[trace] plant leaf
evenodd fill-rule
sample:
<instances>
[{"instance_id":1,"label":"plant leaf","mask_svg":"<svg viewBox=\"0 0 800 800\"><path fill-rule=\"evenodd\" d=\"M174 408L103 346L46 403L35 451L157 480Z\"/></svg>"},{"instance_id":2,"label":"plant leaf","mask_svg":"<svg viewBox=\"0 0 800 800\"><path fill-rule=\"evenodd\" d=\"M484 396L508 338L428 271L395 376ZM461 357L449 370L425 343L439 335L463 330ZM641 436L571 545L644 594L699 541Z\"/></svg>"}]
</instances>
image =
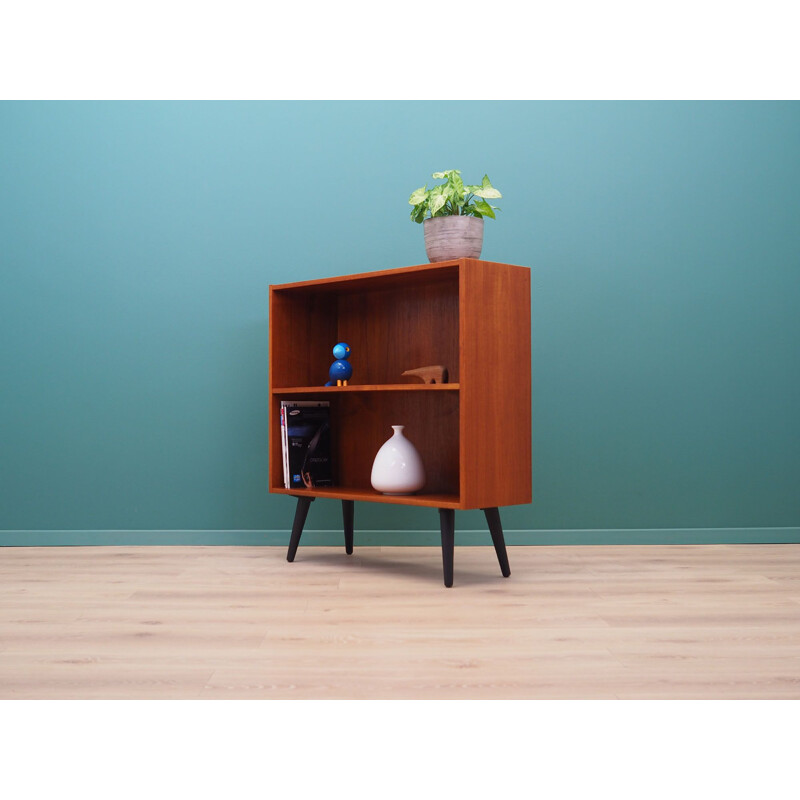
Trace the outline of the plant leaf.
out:
<instances>
[{"instance_id":1,"label":"plant leaf","mask_svg":"<svg viewBox=\"0 0 800 800\"><path fill-rule=\"evenodd\" d=\"M415 190L411 195L408 202L412 205L416 205L422 202L427 198L428 192L426 183L426 185Z\"/></svg>"},{"instance_id":2,"label":"plant leaf","mask_svg":"<svg viewBox=\"0 0 800 800\"><path fill-rule=\"evenodd\" d=\"M478 217L488 216L495 219L494 209L499 211L485 200L503 197L501 193L491 185L488 175L484 175L482 183L478 185L464 185L460 170L447 170L431 173L434 179L444 179L446 183L435 186L428 190L426 185L414 191L409 199L409 203L414 207L411 212L411 219L417 222L422 222L428 212L430 216L463 215L472 215Z\"/></svg>"},{"instance_id":3,"label":"plant leaf","mask_svg":"<svg viewBox=\"0 0 800 800\"><path fill-rule=\"evenodd\" d=\"M472 190L476 196L484 198L498 198L503 197L501 193L491 185L488 175L484 175L482 185Z\"/></svg>"},{"instance_id":4,"label":"plant leaf","mask_svg":"<svg viewBox=\"0 0 800 800\"><path fill-rule=\"evenodd\" d=\"M479 200L475 202L475 206L482 216L487 216L493 219L496 218L494 211L492 206L484 200Z\"/></svg>"},{"instance_id":5,"label":"plant leaf","mask_svg":"<svg viewBox=\"0 0 800 800\"><path fill-rule=\"evenodd\" d=\"M454 169L448 178L448 182L451 189L454 200L459 206L463 204L465 196L464 185L459 172Z\"/></svg>"},{"instance_id":6,"label":"plant leaf","mask_svg":"<svg viewBox=\"0 0 800 800\"><path fill-rule=\"evenodd\" d=\"M443 208L446 203L446 199L444 195L440 195L432 200L430 207L431 214L432 216L436 215L439 210Z\"/></svg>"},{"instance_id":7,"label":"plant leaf","mask_svg":"<svg viewBox=\"0 0 800 800\"><path fill-rule=\"evenodd\" d=\"M423 223L427 209L427 203L421 203L414 207L411 211L410 217L412 221L419 223Z\"/></svg>"},{"instance_id":8,"label":"plant leaf","mask_svg":"<svg viewBox=\"0 0 800 800\"><path fill-rule=\"evenodd\" d=\"M443 187L443 193L447 201L450 205L450 208L446 209L444 213L453 214L458 214L459 211L464 200L464 197L458 193L456 189L449 180Z\"/></svg>"}]
</instances>

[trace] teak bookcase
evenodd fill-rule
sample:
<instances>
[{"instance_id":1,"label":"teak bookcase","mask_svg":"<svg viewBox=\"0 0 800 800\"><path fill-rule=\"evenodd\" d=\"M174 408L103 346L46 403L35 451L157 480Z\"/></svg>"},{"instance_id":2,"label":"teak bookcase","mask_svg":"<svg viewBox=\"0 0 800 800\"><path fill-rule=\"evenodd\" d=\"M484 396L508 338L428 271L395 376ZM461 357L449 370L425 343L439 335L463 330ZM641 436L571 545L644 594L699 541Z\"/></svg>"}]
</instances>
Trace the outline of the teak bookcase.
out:
<instances>
[{"instance_id":1,"label":"teak bookcase","mask_svg":"<svg viewBox=\"0 0 800 800\"><path fill-rule=\"evenodd\" d=\"M453 586L454 510L484 509L503 575L510 574L498 509L502 506L528 503L532 500L531 429L530 270L525 267L467 259L270 286L269 347L269 491L295 496L298 500L287 559L293 562L311 501L320 496L342 500L346 551L352 554L354 501L398 503L439 509L445 586ZM281 399L329 399L331 414L331 453L334 488L284 489L279 414ZM428 480L422 492L405 496L386 496L371 489L371 465L380 446L390 437L392 424L405 424L405 433L421 454ZM353 375L346 387L325 387L334 343L349 342ZM401 375L405 370L441 364L448 368L449 383L423 384Z\"/></svg>"}]
</instances>

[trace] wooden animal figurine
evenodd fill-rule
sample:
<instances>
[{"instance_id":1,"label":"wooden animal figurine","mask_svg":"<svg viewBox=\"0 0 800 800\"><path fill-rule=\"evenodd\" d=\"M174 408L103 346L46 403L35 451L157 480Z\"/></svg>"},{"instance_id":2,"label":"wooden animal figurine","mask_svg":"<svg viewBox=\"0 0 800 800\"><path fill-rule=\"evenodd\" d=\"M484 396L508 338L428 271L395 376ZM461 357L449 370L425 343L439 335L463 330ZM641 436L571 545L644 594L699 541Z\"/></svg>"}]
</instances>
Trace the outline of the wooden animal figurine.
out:
<instances>
[{"instance_id":1,"label":"wooden animal figurine","mask_svg":"<svg viewBox=\"0 0 800 800\"><path fill-rule=\"evenodd\" d=\"M407 376L419 377L425 384L448 383L448 375L447 368L441 365L434 365L405 371L401 375Z\"/></svg>"},{"instance_id":2,"label":"wooden animal figurine","mask_svg":"<svg viewBox=\"0 0 800 800\"><path fill-rule=\"evenodd\" d=\"M332 364L329 370L329 375L330 379L324 386L347 386L353 371L353 367L348 361L351 351L350 346L346 343L342 342L335 345L333 349L333 354L336 359Z\"/></svg>"}]
</instances>

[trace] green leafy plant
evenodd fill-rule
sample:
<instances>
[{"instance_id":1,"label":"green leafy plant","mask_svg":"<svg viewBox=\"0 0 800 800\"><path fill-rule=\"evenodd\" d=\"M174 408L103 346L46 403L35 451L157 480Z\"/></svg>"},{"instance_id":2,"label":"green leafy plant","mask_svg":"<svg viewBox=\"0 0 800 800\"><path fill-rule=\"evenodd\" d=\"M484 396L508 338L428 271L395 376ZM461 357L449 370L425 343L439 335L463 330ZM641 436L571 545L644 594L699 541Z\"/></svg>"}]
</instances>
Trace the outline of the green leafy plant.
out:
<instances>
[{"instance_id":1,"label":"green leafy plant","mask_svg":"<svg viewBox=\"0 0 800 800\"><path fill-rule=\"evenodd\" d=\"M426 185L414 191L408 201L413 206L410 217L414 221L421 224L429 214L429 218L454 215L460 215L495 218L495 211L500 209L489 204L487 200L502 197L501 193L491 185L488 175L484 175L481 185L464 185L459 169L432 173L434 179L445 179L445 183L428 189Z\"/></svg>"}]
</instances>

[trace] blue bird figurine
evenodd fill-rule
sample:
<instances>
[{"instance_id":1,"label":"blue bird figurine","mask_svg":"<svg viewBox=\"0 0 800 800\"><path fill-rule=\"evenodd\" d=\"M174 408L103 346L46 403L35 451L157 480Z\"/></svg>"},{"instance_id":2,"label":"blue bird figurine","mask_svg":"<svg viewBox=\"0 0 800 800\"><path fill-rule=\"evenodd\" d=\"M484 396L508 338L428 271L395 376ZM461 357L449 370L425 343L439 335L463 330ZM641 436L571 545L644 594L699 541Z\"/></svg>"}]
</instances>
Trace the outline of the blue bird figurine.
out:
<instances>
[{"instance_id":1,"label":"blue bird figurine","mask_svg":"<svg viewBox=\"0 0 800 800\"><path fill-rule=\"evenodd\" d=\"M335 345L333 349L333 354L336 359L332 364L329 370L329 375L330 379L324 386L346 386L348 381L352 375L353 370L352 366L348 361L351 351L350 346L346 343L342 342Z\"/></svg>"}]
</instances>

